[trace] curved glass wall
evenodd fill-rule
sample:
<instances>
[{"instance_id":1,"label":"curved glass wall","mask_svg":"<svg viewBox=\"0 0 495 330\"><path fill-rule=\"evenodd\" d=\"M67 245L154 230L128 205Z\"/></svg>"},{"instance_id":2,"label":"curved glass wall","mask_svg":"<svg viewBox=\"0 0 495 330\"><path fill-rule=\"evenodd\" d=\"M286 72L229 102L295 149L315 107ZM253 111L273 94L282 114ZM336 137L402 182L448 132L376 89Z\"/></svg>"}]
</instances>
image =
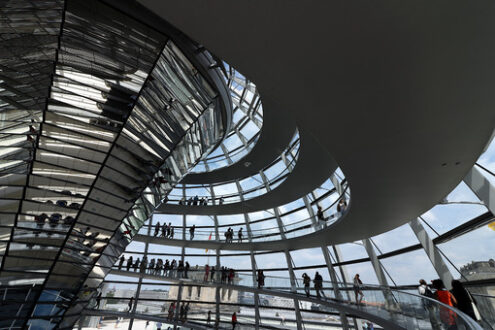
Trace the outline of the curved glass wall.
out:
<instances>
[{"instance_id":1,"label":"curved glass wall","mask_svg":"<svg viewBox=\"0 0 495 330\"><path fill-rule=\"evenodd\" d=\"M174 239L183 240L181 244L169 243L164 239L157 244L134 240L123 255L125 261L121 272L117 263L105 283L105 290L114 290L128 280L145 292L150 292L154 286L160 287L160 311L167 313L172 302L180 307L189 304L193 311L190 322L207 323L209 310L212 324L216 317L226 326L234 310L247 328L279 326L334 329L368 325L371 321L296 299L285 299L275 296L240 292L229 301L219 293L212 291L207 304L197 296L199 289L182 288L182 296L178 296L174 277L156 280L126 276L125 264L131 256L134 261L146 257L147 262L188 262L190 274L198 273L203 281L206 267L215 267L217 277L221 282L221 268L235 269L235 280L251 285L257 285L258 270L264 270L265 286L290 291L297 287L303 291L303 274L309 274L313 280L316 271L323 277L325 294L329 297L340 296L350 300L354 299L353 287L335 286L336 282L351 283L355 274L359 274L363 282L371 291L364 291L364 301L387 301L385 293L379 299L372 289L374 285L399 289L407 293L418 294L419 279L431 280L441 278L447 283L450 278L460 279L472 294L483 316L482 327L494 327L495 298L494 293L495 265L490 247L493 243L494 218L482 198L476 195L467 183L462 182L439 204L410 223L385 233L359 241L307 249L263 251L248 249L240 251L229 249L229 245L214 249L188 247L191 226L195 226L194 241L225 240L224 233L230 226L235 232L233 245L238 241L237 232L243 227L243 242L291 238L291 228L297 227L297 236L309 233L312 229L300 228L307 223L314 227L317 222L317 204L323 207L326 218L335 212L335 202L349 193L343 173L339 170L320 187L304 198L276 208L257 212L215 216L195 215L156 215L140 231L141 235L154 236L156 224L171 224L175 231ZM276 175L260 173L254 184L250 178L226 184L220 183L199 188L192 185L177 186L173 191L178 197L207 196L212 204L218 204L219 196L237 196L240 201L244 192L252 187L266 187ZM493 182L494 176L489 167L494 148L492 144L480 159L478 167L486 173L487 180ZM144 301L136 307L136 311L145 310L151 303ZM414 328L432 328L417 323ZM311 283L311 295L316 294ZM88 316L84 322L96 319ZM433 251L428 247L433 244ZM139 290L135 297L139 298Z\"/></svg>"},{"instance_id":2,"label":"curved glass wall","mask_svg":"<svg viewBox=\"0 0 495 330\"><path fill-rule=\"evenodd\" d=\"M230 165L238 161L248 154L257 142L263 122L263 110L261 100L258 92L256 86L231 66L224 62L224 78L229 89L233 107L233 122L232 129L217 149L214 150L198 163L192 171L194 173L199 173L206 172L222 168Z\"/></svg>"},{"instance_id":3,"label":"curved glass wall","mask_svg":"<svg viewBox=\"0 0 495 330\"><path fill-rule=\"evenodd\" d=\"M250 247L235 251L239 230L243 228L243 244L281 240L310 234L332 223L340 200L350 201L350 189L340 168L309 194L290 203L255 212L227 215L153 214L154 209L166 196L171 204L190 196L208 197L210 204L231 204L268 193L289 176L298 153L294 143L282 157L252 177L201 186L179 184L194 164L197 174L227 166L245 156L256 143L263 120L261 101L254 85L225 63L224 74L234 106L233 128L220 145L218 139L225 128L216 111L216 90L168 37L100 3L69 0L66 4L61 1L10 1L2 10L8 12L7 31L0 47L5 52L15 49L16 57L1 58L0 115L2 139L0 188L2 218L0 224L2 328L17 329L31 327L70 327L78 318L77 328L114 327L139 329L162 324L201 326L230 326L235 311L239 325L246 328L350 329L380 324L373 316L380 309L381 316L411 329L432 329L430 315L441 315L426 311L423 298L417 296L419 281L441 278L448 287L451 279L459 279L474 297L482 317L481 325L488 329L495 327L495 263L493 254L495 222L489 191L495 188L495 143L490 144L463 182L430 211L393 230L355 242L314 248L258 250ZM176 236L154 243L139 240L137 234L155 237L156 224L170 224ZM313 281L317 272L322 276L321 299L311 281L310 296L305 297L303 275L308 274ZM196 227L192 241L219 241L218 249L190 245L192 225ZM356 299L353 278L358 273L363 283L361 305ZM225 244L224 232L230 227L234 233L233 241ZM318 206L322 207L324 222L319 224ZM466 327L460 313L456 320L460 328ZM335 302L350 309L335 308ZM171 89L162 89L164 80Z\"/></svg>"},{"instance_id":4,"label":"curved glass wall","mask_svg":"<svg viewBox=\"0 0 495 330\"><path fill-rule=\"evenodd\" d=\"M234 203L247 200L265 194L267 191L266 185L261 178L261 173L242 179L229 182L224 182L207 185L196 184L177 184L173 190L168 195L168 203L192 206L213 204L216 205ZM299 151L299 138L297 133L287 149L272 163L262 170L263 174L269 182L269 189L274 189L284 181L290 173L290 169L294 167L298 157ZM241 185L242 191L237 191L236 186L236 181ZM288 161L288 165L285 165L284 159Z\"/></svg>"}]
</instances>

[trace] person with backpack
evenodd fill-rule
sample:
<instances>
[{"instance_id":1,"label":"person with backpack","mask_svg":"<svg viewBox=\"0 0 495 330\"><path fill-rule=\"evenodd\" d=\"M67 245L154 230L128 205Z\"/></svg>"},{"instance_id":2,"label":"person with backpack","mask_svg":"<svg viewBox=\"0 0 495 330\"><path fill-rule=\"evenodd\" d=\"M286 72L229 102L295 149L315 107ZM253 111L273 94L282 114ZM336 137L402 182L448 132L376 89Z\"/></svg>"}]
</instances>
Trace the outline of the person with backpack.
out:
<instances>
[{"instance_id":1,"label":"person with backpack","mask_svg":"<svg viewBox=\"0 0 495 330\"><path fill-rule=\"evenodd\" d=\"M429 287L424 279L420 279L422 280L419 280L420 285L418 288L418 293L423 296L433 299L435 299L435 296L433 292ZM426 299L425 302L428 302Z\"/></svg>"},{"instance_id":2,"label":"person with backpack","mask_svg":"<svg viewBox=\"0 0 495 330\"><path fill-rule=\"evenodd\" d=\"M438 330L443 329L437 316L438 310L434 302L427 299L423 299L423 306L427 313L430 320L431 325L433 330ZM420 285L418 288L418 293L422 296L432 299L436 299L435 295L424 279L419 280Z\"/></svg>"}]
</instances>

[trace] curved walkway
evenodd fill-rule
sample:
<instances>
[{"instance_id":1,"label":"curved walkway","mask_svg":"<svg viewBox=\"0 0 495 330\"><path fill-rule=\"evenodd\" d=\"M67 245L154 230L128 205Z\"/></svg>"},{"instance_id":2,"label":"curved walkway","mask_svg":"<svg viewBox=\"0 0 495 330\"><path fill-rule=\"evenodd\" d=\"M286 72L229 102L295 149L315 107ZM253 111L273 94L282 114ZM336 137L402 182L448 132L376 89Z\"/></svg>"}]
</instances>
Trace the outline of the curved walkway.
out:
<instances>
[{"instance_id":1,"label":"curved walkway","mask_svg":"<svg viewBox=\"0 0 495 330\"><path fill-rule=\"evenodd\" d=\"M204 286L221 288L232 290L262 294L309 302L338 310L338 311L371 321L387 329L405 329L419 322L430 322L428 314L423 311L424 315L420 315L415 311L415 307L424 310L423 305L424 300L434 303L437 307L442 308L445 306L437 301L425 297L388 288L384 289L378 286L363 286L363 290L368 298L376 299L373 301L368 301L358 304L352 301L332 298L322 299L292 292L263 287L263 288L233 284L229 284L207 281L201 281L183 278L169 277L148 274L144 273L124 271L113 269L109 274L142 278L161 281ZM479 330L482 328L478 324L460 311L453 309L458 314L459 324L467 325L467 329L474 329ZM378 292L378 294L369 294L374 291ZM371 290L367 292L367 287Z\"/></svg>"},{"instance_id":2,"label":"curved walkway","mask_svg":"<svg viewBox=\"0 0 495 330\"><path fill-rule=\"evenodd\" d=\"M255 175L279 157L289 145L296 131L295 121L288 116L278 116L273 112L268 112L263 114L263 125L258 140L255 145L248 154L232 165L208 172L189 174L180 182L186 184L207 184L230 181Z\"/></svg>"},{"instance_id":3,"label":"curved walkway","mask_svg":"<svg viewBox=\"0 0 495 330\"><path fill-rule=\"evenodd\" d=\"M137 234L132 240L139 242L143 242L162 245L185 247L191 248L231 250L244 251L260 251L267 250L280 251L286 249L293 249L318 247L322 245L323 240L319 238L321 233L331 229L327 228L317 232L305 235L299 237L282 240L260 241L249 242L247 238L245 238L242 244L235 241L232 243L226 243L225 240L221 241L211 240L195 240L172 239L161 237L157 237Z\"/></svg>"},{"instance_id":4,"label":"curved walkway","mask_svg":"<svg viewBox=\"0 0 495 330\"><path fill-rule=\"evenodd\" d=\"M289 203L302 197L308 194L321 185L337 168L337 163L322 147L309 131L304 130L300 130L300 146L299 157L292 171L285 180L279 186L263 195L241 202L220 205L194 206L170 204L163 204L157 208L155 214L187 214L210 215L222 215L246 213L269 209Z\"/></svg>"},{"instance_id":5,"label":"curved walkway","mask_svg":"<svg viewBox=\"0 0 495 330\"><path fill-rule=\"evenodd\" d=\"M455 188L474 164L491 136L495 119L495 95L492 90L495 83L495 44L491 41L495 30L495 9L490 2L468 2L457 0L447 2L405 1L399 5L385 0L371 3L364 1L313 1L309 4L293 2L289 6L276 1L230 2L214 0L203 3L191 0L169 1L138 0L145 6L203 45L255 83L260 92L264 114L272 112L280 116L293 115L298 129L310 131L315 141L336 159L349 182L352 192L353 206L345 218L319 237L325 244L338 244L373 236L400 226L428 210ZM230 22L235 22L236 29L224 28ZM234 209L219 210L220 214L230 214ZM245 208L237 207L241 213Z\"/></svg>"}]
</instances>

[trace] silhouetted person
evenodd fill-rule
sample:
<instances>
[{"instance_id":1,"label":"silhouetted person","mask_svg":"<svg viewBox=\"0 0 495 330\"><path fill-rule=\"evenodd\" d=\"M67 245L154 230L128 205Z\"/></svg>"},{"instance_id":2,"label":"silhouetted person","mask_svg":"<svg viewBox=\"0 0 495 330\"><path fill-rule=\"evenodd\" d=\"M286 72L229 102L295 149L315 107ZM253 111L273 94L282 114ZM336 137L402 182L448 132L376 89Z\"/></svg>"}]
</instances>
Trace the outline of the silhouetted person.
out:
<instances>
[{"instance_id":1,"label":"silhouetted person","mask_svg":"<svg viewBox=\"0 0 495 330\"><path fill-rule=\"evenodd\" d=\"M182 303L182 305L180 305L179 312L179 320L182 321L184 320L185 308L185 303Z\"/></svg>"},{"instance_id":2,"label":"silhouetted person","mask_svg":"<svg viewBox=\"0 0 495 330\"><path fill-rule=\"evenodd\" d=\"M150 274L153 274L154 273L155 263L155 258L152 258L149 264L148 269L146 272Z\"/></svg>"},{"instance_id":3,"label":"silhouetted person","mask_svg":"<svg viewBox=\"0 0 495 330\"><path fill-rule=\"evenodd\" d=\"M363 292L362 291L362 282L360 279L359 274L356 274L353 280L353 289L355 294L355 298L357 303L361 303L364 296ZM360 295L359 301L358 299L358 295Z\"/></svg>"},{"instance_id":4,"label":"silhouetted person","mask_svg":"<svg viewBox=\"0 0 495 330\"><path fill-rule=\"evenodd\" d=\"M134 297L131 297L128 304L128 312L131 312L133 305L134 301Z\"/></svg>"},{"instance_id":5,"label":"silhouetted person","mask_svg":"<svg viewBox=\"0 0 495 330\"><path fill-rule=\"evenodd\" d=\"M165 260L164 269L164 276L170 276L170 264L168 259Z\"/></svg>"},{"instance_id":6,"label":"silhouetted person","mask_svg":"<svg viewBox=\"0 0 495 330\"><path fill-rule=\"evenodd\" d=\"M324 291L322 290L323 282L322 276L317 272L316 272L313 280L314 284L314 287L316 292L317 298L321 298L322 294L325 297Z\"/></svg>"},{"instance_id":7,"label":"silhouetted person","mask_svg":"<svg viewBox=\"0 0 495 330\"><path fill-rule=\"evenodd\" d=\"M264 282L265 276L263 272L263 270L258 270L257 279L258 284L258 288L260 288L264 287Z\"/></svg>"},{"instance_id":8,"label":"silhouetted person","mask_svg":"<svg viewBox=\"0 0 495 330\"><path fill-rule=\"evenodd\" d=\"M140 263L140 258L137 258L133 266L134 270L135 273L139 267Z\"/></svg>"},{"instance_id":9,"label":"silhouetted person","mask_svg":"<svg viewBox=\"0 0 495 330\"><path fill-rule=\"evenodd\" d=\"M204 280L205 282L208 281L209 276L209 272L210 268L208 264L206 264L205 267Z\"/></svg>"},{"instance_id":10,"label":"silhouetted person","mask_svg":"<svg viewBox=\"0 0 495 330\"><path fill-rule=\"evenodd\" d=\"M302 275L304 287L304 290L308 298L310 295L310 286L311 278L305 273Z\"/></svg>"},{"instance_id":11,"label":"silhouetted person","mask_svg":"<svg viewBox=\"0 0 495 330\"><path fill-rule=\"evenodd\" d=\"M195 225L192 226L192 228L191 226L189 230L190 234L190 240L193 240L195 232Z\"/></svg>"},{"instance_id":12,"label":"silhouetted person","mask_svg":"<svg viewBox=\"0 0 495 330\"><path fill-rule=\"evenodd\" d=\"M172 302L170 306L169 306L167 319L170 320L172 320L174 315L175 309L175 302Z\"/></svg>"},{"instance_id":13,"label":"silhouetted person","mask_svg":"<svg viewBox=\"0 0 495 330\"><path fill-rule=\"evenodd\" d=\"M184 272L184 277L187 278L188 278L188 272L190 268L190 264L186 261L185 263Z\"/></svg>"},{"instance_id":14,"label":"silhouetted person","mask_svg":"<svg viewBox=\"0 0 495 330\"><path fill-rule=\"evenodd\" d=\"M211 274L210 279L213 283L215 274L216 269L215 271L215 266L212 266L210 272Z\"/></svg>"},{"instance_id":15,"label":"silhouetted person","mask_svg":"<svg viewBox=\"0 0 495 330\"><path fill-rule=\"evenodd\" d=\"M155 237L158 236L159 232L160 232L160 228L161 228L160 222L157 222L156 226L155 224L155 228L154 235Z\"/></svg>"},{"instance_id":16,"label":"silhouetted person","mask_svg":"<svg viewBox=\"0 0 495 330\"><path fill-rule=\"evenodd\" d=\"M452 288L451 292L454 296L457 301L456 307L460 310L468 315L476 321L480 321L479 317L477 317L475 313L476 303L471 294L466 290L461 282L457 280L452 280Z\"/></svg>"},{"instance_id":17,"label":"silhouetted person","mask_svg":"<svg viewBox=\"0 0 495 330\"><path fill-rule=\"evenodd\" d=\"M183 276L184 268L184 264L182 260L181 259L178 263L177 272L177 276L178 278L182 278Z\"/></svg>"},{"instance_id":18,"label":"silhouetted person","mask_svg":"<svg viewBox=\"0 0 495 330\"><path fill-rule=\"evenodd\" d=\"M243 235L243 228L240 228L238 232L238 239L239 243L242 243Z\"/></svg>"},{"instance_id":19,"label":"silhouetted person","mask_svg":"<svg viewBox=\"0 0 495 330\"><path fill-rule=\"evenodd\" d=\"M127 265L126 266L128 272L130 269L133 265L133 258L131 255L127 261Z\"/></svg>"},{"instance_id":20,"label":"silhouetted person","mask_svg":"<svg viewBox=\"0 0 495 330\"><path fill-rule=\"evenodd\" d=\"M96 298L96 305L95 309L99 309L100 308L100 304L102 296L102 292L99 292Z\"/></svg>"},{"instance_id":21,"label":"silhouetted person","mask_svg":"<svg viewBox=\"0 0 495 330\"><path fill-rule=\"evenodd\" d=\"M125 260L125 258L123 254L120 258L118 268L120 271Z\"/></svg>"},{"instance_id":22,"label":"silhouetted person","mask_svg":"<svg viewBox=\"0 0 495 330\"><path fill-rule=\"evenodd\" d=\"M162 226L162 232L161 236L164 237L168 236L167 235L168 228L165 222Z\"/></svg>"},{"instance_id":23,"label":"silhouetted person","mask_svg":"<svg viewBox=\"0 0 495 330\"><path fill-rule=\"evenodd\" d=\"M235 311L232 315L232 329L234 330L236 326L237 322L237 318L236 313Z\"/></svg>"},{"instance_id":24,"label":"silhouetted person","mask_svg":"<svg viewBox=\"0 0 495 330\"><path fill-rule=\"evenodd\" d=\"M221 268L221 283L225 283L227 279L227 268L223 266Z\"/></svg>"},{"instance_id":25,"label":"silhouetted person","mask_svg":"<svg viewBox=\"0 0 495 330\"><path fill-rule=\"evenodd\" d=\"M44 213L38 216L35 216L36 227L39 229L41 229L44 225L45 222L48 217L46 213Z\"/></svg>"},{"instance_id":26,"label":"silhouetted person","mask_svg":"<svg viewBox=\"0 0 495 330\"><path fill-rule=\"evenodd\" d=\"M317 217L318 221L325 222L325 220L323 212L322 207L318 205L317 208Z\"/></svg>"},{"instance_id":27,"label":"silhouetted person","mask_svg":"<svg viewBox=\"0 0 495 330\"><path fill-rule=\"evenodd\" d=\"M147 267L148 261L146 256L144 256L141 262L140 267L140 271L141 273L145 273Z\"/></svg>"},{"instance_id":28,"label":"silhouetted person","mask_svg":"<svg viewBox=\"0 0 495 330\"><path fill-rule=\"evenodd\" d=\"M175 273L176 265L177 263L175 259L173 259L170 264L170 273L169 271L170 276L174 277L176 275Z\"/></svg>"},{"instance_id":29,"label":"silhouetted person","mask_svg":"<svg viewBox=\"0 0 495 330\"><path fill-rule=\"evenodd\" d=\"M186 322L188 317L188 313L190 308L189 306L189 302L185 305L183 315L183 322Z\"/></svg>"}]
</instances>

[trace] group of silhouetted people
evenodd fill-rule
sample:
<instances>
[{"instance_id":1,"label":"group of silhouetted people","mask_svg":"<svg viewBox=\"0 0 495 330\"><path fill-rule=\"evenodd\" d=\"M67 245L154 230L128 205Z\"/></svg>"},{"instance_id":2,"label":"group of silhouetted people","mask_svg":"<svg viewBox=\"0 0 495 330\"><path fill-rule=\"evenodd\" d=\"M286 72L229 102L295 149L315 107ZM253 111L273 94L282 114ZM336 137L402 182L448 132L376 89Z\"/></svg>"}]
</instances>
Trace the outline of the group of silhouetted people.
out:
<instances>
[{"instance_id":1,"label":"group of silhouetted people","mask_svg":"<svg viewBox=\"0 0 495 330\"><path fill-rule=\"evenodd\" d=\"M217 270L214 265L210 267L207 263L204 268L204 274L203 281L208 282L206 281L210 281L215 282L216 280L215 274L218 272L220 275L220 283L225 284L234 284L235 272L234 268L230 268L222 266Z\"/></svg>"},{"instance_id":2,"label":"group of silhouetted people","mask_svg":"<svg viewBox=\"0 0 495 330\"><path fill-rule=\"evenodd\" d=\"M180 260L178 261L174 259L170 262L167 258L164 262L162 258L153 258L149 263L147 257L134 259L131 255L127 260L127 264L124 255L119 258L118 270L122 270L124 268L128 271L141 272L139 273L161 276L179 278L189 278L189 273L191 269L189 262ZM220 274L218 276L220 283L230 284L234 284L235 273L235 269L222 266L217 269L213 266L206 264L203 271L197 265L193 271L197 272L201 271L204 272L203 282L211 281L213 282L217 280L216 274Z\"/></svg>"},{"instance_id":3,"label":"group of silhouetted people","mask_svg":"<svg viewBox=\"0 0 495 330\"><path fill-rule=\"evenodd\" d=\"M200 197L196 195L197 196L187 198L185 197L181 198L178 202L179 205L196 206L207 206L208 204L208 198L204 197ZM223 205L224 201L223 197L221 197L217 200L219 205Z\"/></svg>"},{"instance_id":4,"label":"group of silhouetted people","mask_svg":"<svg viewBox=\"0 0 495 330\"><path fill-rule=\"evenodd\" d=\"M157 222L154 228L154 236L157 237L160 233L161 231L161 237L169 238L173 239L174 237L174 232L175 230L169 221L169 224L163 223L163 225L160 224L160 222Z\"/></svg>"},{"instance_id":5,"label":"group of silhouetted people","mask_svg":"<svg viewBox=\"0 0 495 330\"><path fill-rule=\"evenodd\" d=\"M326 297L323 290L323 279L321 275L317 272L316 271L313 281L314 285L314 289L316 292L317 298L321 298L321 296ZM305 294L308 298L310 295L310 288L311 280L310 276L305 273L302 276Z\"/></svg>"},{"instance_id":6,"label":"group of silhouetted people","mask_svg":"<svg viewBox=\"0 0 495 330\"><path fill-rule=\"evenodd\" d=\"M158 221L154 226L153 236L156 237L160 236L161 237L173 239L175 234L175 227L173 227L169 221L168 225L164 222L162 226ZM234 231L230 226L224 234L226 243L233 243L234 237ZM196 225L192 225L189 229L189 237L191 241L195 237ZM240 228L237 233L238 243L242 243L244 237L244 233L243 228ZM211 234L210 237L211 239Z\"/></svg>"},{"instance_id":7,"label":"group of silhouetted people","mask_svg":"<svg viewBox=\"0 0 495 330\"><path fill-rule=\"evenodd\" d=\"M178 320L182 322L183 322L187 321L188 313L190 309L189 304L189 302L185 303L182 303L179 308L175 308L177 307L175 302L172 302L168 310L167 320L173 321L176 310L177 309L178 313Z\"/></svg>"},{"instance_id":8,"label":"group of silhouetted people","mask_svg":"<svg viewBox=\"0 0 495 330\"><path fill-rule=\"evenodd\" d=\"M440 279L432 280L429 286L424 279L420 279L418 290L419 294L428 298L437 300L446 305L457 308L472 318L477 321L481 321L481 316L478 310L476 302L472 296L459 280L451 280L452 289L450 291L446 289L444 282ZM442 329L442 324L448 329L457 329L457 316L454 311L443 306L438 306L431 301L425 300L423 304L425 309L428 311L431 323L434 329Z\"/></svg>"},{"instance_id":9,"label":"group of silhouetted people","mask_svg":"<svg viewBox=\"0 0 495 330\"><path fill-rule=\"evenodd\" d=\"M224 234L226 243L233 243L234 231L230 226ZM238 237L238 242L241 243L242 243L243 237L243 228L240 228L238 231L237 235Z\"/></svg>"},{"instance_id":10,"label":"group of silhouetted people","mask_svg":"<svg viewBox=\"0 0 495 330\"><path fill-rule=\"evenodd\" d=\"M208 205L208 199L204 197L200 198L196 195L195 197L191 197L188 199L187 200L184 196L178 203L179 205L198 206L204 206Z\"/></svg>"},{"instance_id":11,"label":"group of silhouetted people","mask_svg":"<svg viewBox=\"0 0 495 330\"><path fill-rule=\"evenodd\" d=\"M173 258L170 262L167 258L164 262L162 258L152 258L149 263L146 256L141 259L138 257L135 261L131 255L127 260L126 267L125 267L127 271L134 270L134 272L139 271L146 274L162 276L184 278L188 278L188 274L190 270L190 264L181 260L178 261ZM118 269L122 270L125 260L126 260L123 254L119 260Z\"/></svg>"}]
</instances>

